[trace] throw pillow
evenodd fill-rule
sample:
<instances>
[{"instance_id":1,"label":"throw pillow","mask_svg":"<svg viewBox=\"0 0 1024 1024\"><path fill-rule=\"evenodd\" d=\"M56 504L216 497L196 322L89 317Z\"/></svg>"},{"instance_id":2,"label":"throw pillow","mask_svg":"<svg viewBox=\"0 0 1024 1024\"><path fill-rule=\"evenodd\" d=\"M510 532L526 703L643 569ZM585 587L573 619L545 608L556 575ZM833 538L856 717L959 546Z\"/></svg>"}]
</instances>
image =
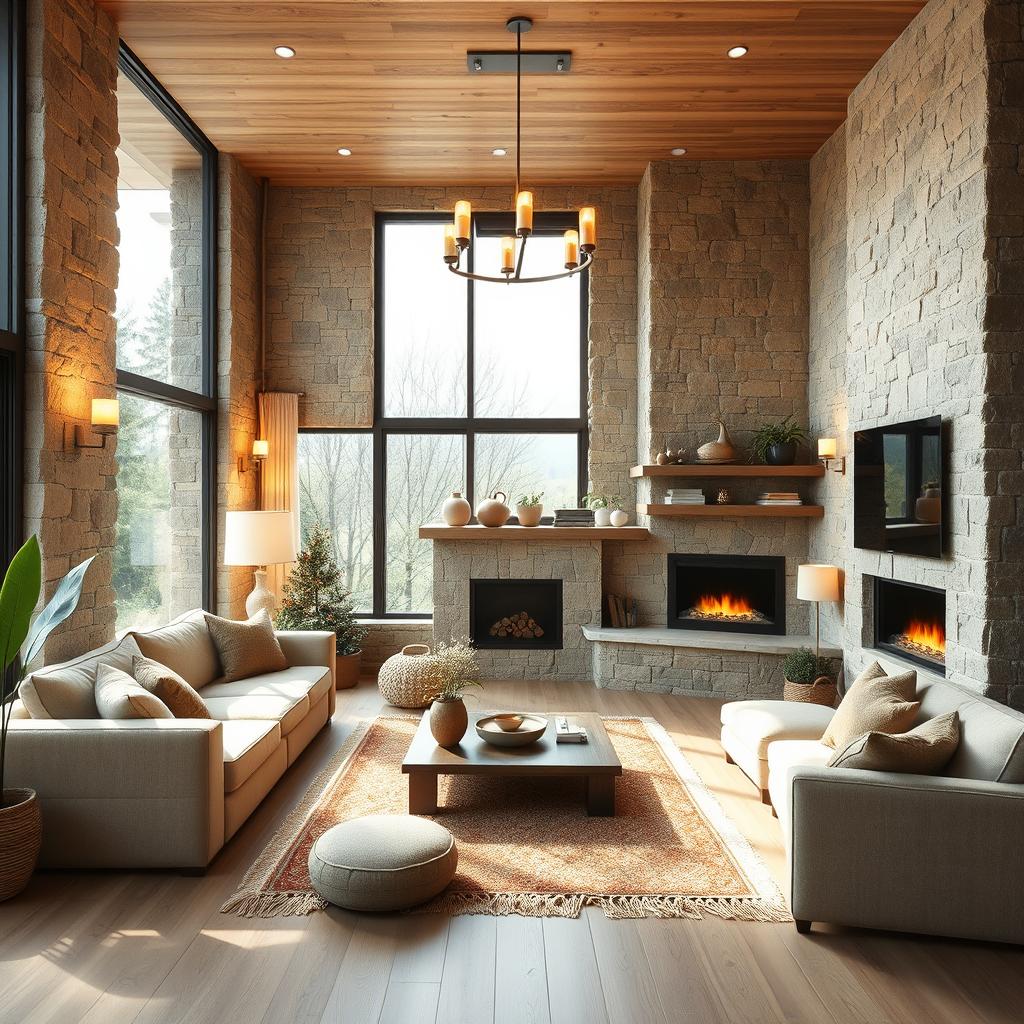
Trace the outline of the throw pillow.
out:
<instances>
[{"instance_id":1,"label":"throw pillow","mask_svg":"<svg viewBox=\"0 0 1024 1024\"><path fill-rule=\"evenodd\" d=\"M219 654L223 673L220 681L229 682L265 673L280 671L288 667L287 660L274 633L272 622L267 611L264 609L245 622L226 619L205 612L208 629Z\"/></svg>"},{"instance_id":2,"label":"throw pillow","mask_svg":"<svg viewBox=\"0 0 1024 1024\"><path fill-rule=\"evenodd\" d=\"M821 740L822 744L841 750L854 740L868 732L900 733L910 728L921 703L912 700L916 690L916 672L912 670L889 677L876 662L861 673L844 696Z\"/></svg>"},{"instance_id":3,"label":"throw pillow","mask_svg":"<svg viewBox=\"0 0 1024 1024\"><path fill-rule=\"evenodd\" d=\"M167 706L174 717L190 719L208 719L212 718L205 702L197 691L180 676L171 669L155 661L142 657L136 657L133 661L133 673L135 680Z\"/></svg>"},{"instance_id":4,"label":"throw pillow","mask_svg":"<svg viewBox=\"0 0 1024 1024\"><path fill-rule=\"evenodd\" d=\"M209 633L203 612L196 611L155 630L132 634L143 656L170 668L197 690L210 683L219 676L221 670L216 648Z\"/></svg>"},{"instance_id":5,"label":"throw pillow","mask_svg":"<svg viewBox=\"0 0 1024 1024\"><path fill-rule=\"evenodd\" d=\"M836 753L830 761L828 766L916 774L933 775L942 770L952 757L960 742L960 728L958 711L951 711L925 722L908 732L897 734L889 734L872 731L854 740L844 749Z\"/></svg>"},{"instance_id":6,"label":"throw pillow","mask_svg":"<svg viewBox=\"0 0 1024 1024\"><path fill-rule=\"evenodd\" d=\"M114 720L172 718L172 714L165 704L126 673L109 665L100 665L97 670L95 694L96 705L101 718Z\"/></svg>"},{"instance_id":7,"label":"throw pillow","mask_svg":"<svg viewBox=\"0 0 1024 1024\"><path fill-rule=\"evenodd\" d=\"M43 672L35 672L21 683L18 694L25 708L33 719L55 719L59 720L96 719L98 715L94 694L95 686L95 675L93 671L77 671L63 672L58 670L50 674Z\"/></svg>"}]
</instances>

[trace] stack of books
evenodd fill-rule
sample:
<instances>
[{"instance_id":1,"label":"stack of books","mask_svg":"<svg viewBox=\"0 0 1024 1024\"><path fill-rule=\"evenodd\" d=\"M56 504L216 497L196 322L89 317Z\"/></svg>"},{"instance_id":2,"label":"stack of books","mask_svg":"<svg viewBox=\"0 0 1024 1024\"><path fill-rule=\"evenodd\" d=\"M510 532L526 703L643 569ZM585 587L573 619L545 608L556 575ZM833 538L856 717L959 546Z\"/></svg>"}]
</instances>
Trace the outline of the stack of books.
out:
<instances>
[{"instance_id":1,"label":"stack of books","mask_svg":"<svg viewBox=\"0 0 1024 1024\"><path fill-rule=\"evenodd\" d=\"M766 506L799 506L803 504L802 500L797 492L763 492L756 502L757 505Z\"/></svg>"},{"instance_id":2,"label":"stack of books","mask_svg":"<svg viewBox=\"0 0 1024 1024\"><path fill-rule=\"evenodd\" d=\"M666 504L691 504L702 505L706 503L704 494L702 490L698 488L669 488L666 493Z\"/></svg>"},{"instance_id":3,"label":"stack of books","mask_svg":"<svg viewBox=\"0 0 1024 1024\"><path fill-rule=\"evenodd\" d=\"M564 716L556 716L556 743L588 743L588 737L586 729L575 719Z\"/></svg>"},{"instance_id":4,"label":"stack of books","mask_svg":"<svg viewBox=\"0 0 1024 1024\"><path fill-rule=\"evenodd\" d=\"M627 596L623 597L618 595L608 594L607 599L609 610L609 618L613 627L619 628L636 627L638 620L638 604L635 598Z\"/></svg>"},{"instance_id":5,"label":"stack of books","mask_svg":"<svg viewBox=\"0 0 1024 1024\"><path fill-rule=\"evenodd\" d=\"M555 509L553 526L558 527L588 527L594 525L594 512L590 509Z\"/></svg>"}]
</instances>

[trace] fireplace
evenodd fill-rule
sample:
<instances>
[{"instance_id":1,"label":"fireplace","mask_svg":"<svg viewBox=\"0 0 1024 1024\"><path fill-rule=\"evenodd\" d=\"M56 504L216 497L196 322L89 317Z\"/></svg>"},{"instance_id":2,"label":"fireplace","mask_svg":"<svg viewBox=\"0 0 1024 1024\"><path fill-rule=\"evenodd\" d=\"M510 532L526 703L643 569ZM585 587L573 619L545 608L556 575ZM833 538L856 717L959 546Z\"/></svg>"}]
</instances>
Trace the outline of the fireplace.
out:
<instances>
[{"instance_id":1,"label":"fireplace","mask_svg":"<svg viewBox=\"0 0 1024 1024\"><path fill-rule=\"evenodd\" d=\"M668 628L785 635L785 558L772 556L718 556L670 554L668 558Z\"/></svg>"},{"instance_id":2,"label":"fireplace","mask_svg":"<svg viewBox=\"0 0 1024 1024\"><path fill-rule=\"evenodd\" d=\"M945 642L946 600L944 591L922 585L874 577L874 644L876 648L894 654L942 674L945 672Z\"/></svg>"},{"instance_id":3,"label":"fireplace","mask_svg":"<svg viewBox=\"0 0 1024 1024\"><path fill-rule=\"evenodd\" d=\"M562 579L470 579L470 638L474 646L481 649L530 650L559 650L563 648Z\"/></svg>"}]
</instances>

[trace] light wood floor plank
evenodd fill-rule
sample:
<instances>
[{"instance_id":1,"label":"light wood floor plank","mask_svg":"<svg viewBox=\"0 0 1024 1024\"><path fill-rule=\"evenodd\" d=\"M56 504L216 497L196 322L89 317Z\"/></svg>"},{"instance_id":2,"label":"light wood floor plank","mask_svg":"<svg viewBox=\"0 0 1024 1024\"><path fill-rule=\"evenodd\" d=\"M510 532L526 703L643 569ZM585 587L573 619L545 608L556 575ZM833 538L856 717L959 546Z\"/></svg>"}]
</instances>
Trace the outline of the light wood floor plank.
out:
<instances>
[{"instance_id":1,"label":"light wood floor plank","mask_svg":"<svg viewBox=\"0 0 1024 1024\"><path fill-rule=\"evenodd\" d=\"M389 986L379 1020L381 1024L435 1024L436 1018L440 987L439 983L415 982L392 982Z\"/></svg>"},{"instance_id":2,"label":"light wood floor plank","mask_svg":"<svg viewBox=\"0 0 1024 1024\"><path fill-rule=\"evenodd\" d=\"M549 1008L552 1024L608 1024L608 1016L599 971L588 920L585 916L578 919L552 918L542 919Z\"/></svg>"},{"instance_id":3,"label":"light wood floor plank","mask_svg":"<svg viewBox=\"0 0 1024 1024\"><path fill-rule=\"evenodd\" d=\"M542 918L510 916L496 919L496 941L495 1024L550 1024L543 924Z\"/></svg>"},{"instance_id":4,"label":"light wood floor plank","mask_svg":"<svg viewBox=\"0 0 1024 1024\"><path fill-rule=\"evenodd\" d=\"M450 919L445 915L429 913L408 916L403 918L398 937L398 943L391 975L391 983L427 983L440 984L442 977L447 948Z\"/></svg>"},{"instance_id":5,"label":"light wood floor plank","mask_svg":"<svg viewBox=\"0 0 1024 1024\"><path fill-rule=\"evenodd\" d=\"M601 983L610 1020L616 1024L668 1024L669 1019L665 1014L652 973L634 920L610 920L598 908L586 908L584 912L589 922L599 968Z\"/></svg>"},{"instance_id":6,"label":"light wood floor plank","mask_svg":"<svg viewBox=\"0 0 1024 1024\"><path fill-rule=\"evenodd\" d=\"M496 918L482 915L464 915L452 918L437 1011L437 1021L441 1024L487 1024L494 1021L495 987L495 962L497 937Z\"/></svg>"},{"instance_id":7,"label":"light wood floor plank","mask_svg":"<svg viewBox=\"0 0 1024 1024\"><path fill-rule=\"evenodd\" d=\"M363 915L357 922L330 995L321 1017L322 1024L372 1024L377 1021L383 1009L398 941L397 937L399 925L397 918L390 916Z\"/></svg>"},{"instance_id":8,"label":"light wood floor plank","mask_svg":"<svg viewBox=\"0 0 1024 1024\"><path fill-rule=\"evenodd\" d=\"M715 998L706 982L699 964L694 958L685 931L693 922L646 919L634 923L648 961L664 1011L669 1020L683 1024L713 1024L726 1019L721 1005Z\"/></svg>"}]
</instances>

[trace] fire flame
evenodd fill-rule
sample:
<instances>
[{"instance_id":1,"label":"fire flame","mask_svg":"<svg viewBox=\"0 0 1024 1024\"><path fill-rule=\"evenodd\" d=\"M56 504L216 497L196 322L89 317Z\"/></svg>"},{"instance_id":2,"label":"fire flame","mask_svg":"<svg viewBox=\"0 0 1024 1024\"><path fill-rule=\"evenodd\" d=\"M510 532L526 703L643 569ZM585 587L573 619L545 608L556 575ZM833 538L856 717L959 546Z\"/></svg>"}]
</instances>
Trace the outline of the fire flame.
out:
<instances>
[{"instance_id":1,"label":"fire flame","mask_svg":"<svg viewBox=\"0 0 1024 1024\"><path fill-rule=\"evenodd\" d=\"M719 596L703 594L695 606L696 611L709 615L714 615L726 618L751 615L755 611L748 600L743 597L727 593Z\"/></svg>"},{"instance_id":2,"label":"fire flame","mask_svg":"<svg viewBox=\"0 0 1024 1024\"><path fill-rule=\"evenodd\" d=\"M937 656L944 657L946 647L944 627L937 623L927 623L920 620L912 620L903 631L903 636L909 641L922 647L926 648Z\"/></svg>"}]
</instances>

